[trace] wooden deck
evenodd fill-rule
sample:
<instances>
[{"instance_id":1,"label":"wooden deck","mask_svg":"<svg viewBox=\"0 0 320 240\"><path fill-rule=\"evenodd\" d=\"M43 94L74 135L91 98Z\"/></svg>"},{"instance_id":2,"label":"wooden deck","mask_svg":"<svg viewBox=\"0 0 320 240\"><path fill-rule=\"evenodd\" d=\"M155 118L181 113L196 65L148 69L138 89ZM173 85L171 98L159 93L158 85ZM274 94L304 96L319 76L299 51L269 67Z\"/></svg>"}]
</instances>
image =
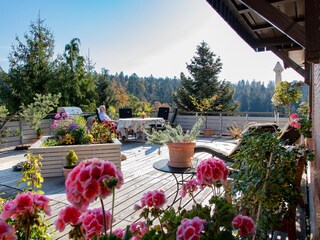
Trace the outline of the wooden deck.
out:
<instances>
[{"instance_id":1,"label":"wooden deck","mask_svg":"<svg viewBox=\"0 0 320 240\"><path fill-rule=\"evenodd\" d=\"M153 163L157 161L168 157L168 151L166 147L162 149L161 155L158 155L158 149L154 146L147 145L143 142L124 142L122 148L122 152L127 156L127 160L122 161L121 169L124 176L124 184L121 189L116 190L115 217L116 221L113 228L123 228L138 220L140 212L133 209L134 204L138 202L145 191L160 189L164 190L168 199L168 206L172 203L175 194L177 190L175 178L170 174L158 171L153 168ZM21 172L14 172L11 167L25 158L23 156L27 151L15 151L12 150L0 152L0 193L6 192L8 194L1 197L8 197L20 191L16 187L17 183L21 176ZM65 193L64 177L54 177L52 178L46 178L42 189L51 200L52 214L49 220L52 224L57 217L59 211L63 208L68 205ZM217 138L198 138L197 144L210 144L227 152L231 150L235 143L231 138ZM196 198L197 202L207 203L212 193L207 190L205 190L197 193ZM68 239L67 234L69 229L67 228L63 233L56 232L53 239ZM181 201L181 205L188 209L191 208L192 201L187 197ZM111 196L104 200L105 209L111 209ZM97 201L90 205L90 209L100 207L100 202ZM209 155L201 154L200 158L205 158ZM173 206L178 207L180 200Z\"/></svg>"}]
</instances>

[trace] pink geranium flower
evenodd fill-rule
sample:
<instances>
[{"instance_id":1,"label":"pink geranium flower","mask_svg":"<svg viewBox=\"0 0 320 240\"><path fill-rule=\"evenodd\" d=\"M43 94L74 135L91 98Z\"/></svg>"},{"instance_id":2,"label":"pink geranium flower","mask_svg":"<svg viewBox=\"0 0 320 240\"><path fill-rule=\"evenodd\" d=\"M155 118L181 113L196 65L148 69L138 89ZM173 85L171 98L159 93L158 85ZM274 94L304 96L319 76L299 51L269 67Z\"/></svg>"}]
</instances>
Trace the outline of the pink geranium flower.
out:
<instances>
[{"instance_id":1,"label":"pink geranium flower","mask_svg":"<svg viewBox=\"0 0 320 240\"><path fill-rule=\"evenodd\" d=\"M58 218L55 223L56 229L62 232L68 224L76 225L80 223L80 219L81 213L78 209L72 206L67 206L59 212L58 217Z\"/></svg>"},{"instance_id":2,"label":"pink geranium flower","mask_svg":"<svg viewBox=\"0 0 320 240\"><path fill-rule=\"evenodd\" d=\"M85 234L87 238L91 238L97 235L99 238L101 235L102 232L103 234L104 228L103 213L101 208L95 208L97 209L88 210L81 216L80 220L85 231ZM109 229L113 221L112 217L109 211L107 211L106 213L105 211L106 221L106 225L107 229Z\"/></svg>"},{"instance_id":3,"label":"pink geranium flower","mask_svg":"<svg viewBox=\"0 0 320 240\"><path fill-rule=\"evenodd\" d=\"M226 181L229 174L229 170L224 161L218 158L212 157L201 161L197 168L196 173L197 171L197 177L199 185L205 186L214 184L219 181Z\"/></svg>"},{"instance_id":4,"label":"pink geranium flower","mask_svg":"<svg viewBox=\"0 0 320 240\"><path fill-rule=\"evenodd\" d=\"M4 220L0 219L0 239L3 240L16 240L17 238L15 234L14 228L10 225L5 222Z\"/></svg>"},{"instance_id":5,"label":"pink geranium flower","mask_svg":"<svg viewBox=\"0 0 320 240\"><path fill-rule=\"evenodd\" d=\"M127 231L124 230L119 228L112 231L113 236L114 235L121 239L125 236L125 232ZM110 235L110 232L108 232L108 235Z\"/></svg>"},{"instance_id":6,"label":"pink geranium flower","mask_svg":"<svg viewBox=\"0 0 320 240\"><path fill-rule=\"evenodd\" d=\"M177 231L176 234L176 239L179 240L185 240L200 239L200 235L204 228L204 224L207 222L205 220L198 218L200 217L196 217L192 219L186 219L186 218L181 221L181 225L179 226Z\"/></svg>"},{"instance_id":7,"label":"pink geranium flower","mask_svg":"<svg viewBox=\"0 0 320 240\"><path fill-rule=\"evenodd\" d=\"M299 129L301 128L301 125L300 120L302 119L299 118L297 113L293 113L290 117L290 123L289 125L294 128Z\"/></svg>"},{"instance_id":8,"label":"pink geranium flower","mask_svg":"<svg viewBox=\"0 0 320 240\"><path fill-rule=\"evenodd\" d=\"M1 212L0 218L5 220L9 219L13 214L14 216L17 206L16 202L15 200L11 200L11 201L6 202L3 207L2 214Z\"/></svg>"},{"instance_id":9,"label":"pink geranium flower","mask_svg":"<svg viewBox=\"0 0 320 240\"><path fill-rule=\"evenodd\" d=\"M143 235L148 231L148 228L146 223L141 221L137 221L139 222L136 222L132 224L131 225L129 229L129 231L133 234L133 238L132 236L131 240L135 240L142 239Z\"/></svg>"},{"instance_id":10,"label":"pink geranium flower","mask_svg":"<svg viewBox=\"0 0 320 240\"><path fill-rule=\"evenodd\" d=\"M251 217L241 215L237 215L233 220L232 223L234 228L239 229L239 235L242 236L247 236L254 235L255 233L255 224Z\"/></svg>"},{"instance_id":11,"label":"pink geranium flower","mask_svg":"<svg viewBox=\"0 0 320 240\"><path fill-rule=\"evenodd\" d=\"M35 193L27 192L26 193L22 193L17 195L14 200L9 201L4 204L3 210L0 216L1 218L5 220L10 218L15 219L19 217L20 216L33 215L34 213L34 209L36 208L44 211L46 215L50 215L51 213L51 209L49 205L49 199L46 197Z\"/></svg>"},{"instance_id":12,"label":"pink geranium flower","mask_svg":"<svg viewBox=\"0 0 320 240\"><path fill-rule=\"evenodd\" d=\"M142 198L141 199L141 208L145 207L146 206L152 208L160 209L167 201L166 197L163 190L153 190L155 191L151 191L144 193ZM138 209L136 205L134 209Z\"/></svg>"},{"instance_id":13,"label":"pink geranium flower","mask_svg":"<svg viewBox=\"0 0 320 240\"><path fill-rule=\"evenodd\" d=\"M59 119L61 118L60 114L58 113L56 114L55 114L54 118L58 120Z\"/></svg>"},{"instance_id":14,"label":"pink geranium flower","mask_svg":"<svg viewBox=\"0 0 320 240\"><path fill-rule=\"evenodd\" d=\"M192 194L194 191L198 190L198 180L196 179L191 179L186 182L186 183L182 185L181 190L180 189L179 193L181 197L185 197L186 195L186 193Z\"/></svg>"},{"instance_id":15,"label":"pink geranium flower","mask_svg":"<svg viewBox=\"0 0 320 240\"><path fill-rule=\"evenodd\" d=\"M106 187L104 182L111 179L116 182L115 187L119 189L123 183L123 176L121 171L117 169L115 165L110 162L94 158L86 161L82 161L78 166L74 168L72 172L69 174L65 183L66 187L66 192L68 201L74 206L84 211L88 208L89 204L93 202L98 197L103 199L112 194L112 188Z\"/></svg>"},{"instance_id":16,"label":"pink geranium flower","mask_svg":"<svg viewBox=\"0 0 320 240\"><path fill-rule=\"evenodd\" d=\"M33 199L34 203L37 208L37 209L42 210L47 214L45 215L51 216L51 208L49 204L49 199L43 195L39 194L35 194L37 193L33 194Z\"/></svg>"},{"instance_id":17,"label":"pink geranium flower","mask_svg":"<svg viewBox=\"0 0 320 240\"><path fill-rule=\"evenodd\" d=\"M299 117L297 113L293 113L292 115L291 113L290 119L293 120L297 119Z\"/></svg>"},{"instance_id":18,"label":"pink geranium flower","mask_svg":"<svg viewBox=\"0 0 320 240\"><path fill-rule=\"evenodd\" d=\"M64 118L68 116L68 113L64 112L62 112L61 115L62 118Z\"/></svg>"}]
</instances>

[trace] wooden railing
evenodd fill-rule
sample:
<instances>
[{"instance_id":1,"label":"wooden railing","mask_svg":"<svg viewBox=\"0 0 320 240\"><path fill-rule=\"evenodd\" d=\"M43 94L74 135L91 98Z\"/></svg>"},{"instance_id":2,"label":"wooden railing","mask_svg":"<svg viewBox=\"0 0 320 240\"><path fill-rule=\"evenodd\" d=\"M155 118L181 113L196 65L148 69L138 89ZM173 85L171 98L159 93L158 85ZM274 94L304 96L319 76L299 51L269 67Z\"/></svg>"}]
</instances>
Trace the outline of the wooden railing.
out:
<instances>
[{"instance_id":1,"label":"wooden railing","mask_svg":"<svg viewBox=\"0 0 320 240\"><path fill-rule=\"evenodd\" d=\"M268 113L264 112L239 112L235 113L229 112L212 112L208 113L207 120L207 127L213 129L216 135L228 135L230 134L226 127L232 125L236 125L241 128L242 128L247 124L251 122L261 123L265 123L276 122L281 129L287 122L289 118L285 117L279 117L279 115L271 112ZM21 145L34 143L37 138L36 133L26 122L22 121L12 121L8 123L5 127L10 130L15 132L19 132L19 134L15 136L4 138L4 143L0 145L0 149ZM197 112L180 112L177 116L175 121L175 125L181 125L184 130L190 130L201 114ZM51 135L51 129L50 127L54 119L44 119L41 123L40 127L44 135ZM95 113L87 113L89 115L93 115L87 119L92 122L92 119L95 115ZM204 124L201 129L205 128ZM170 120L170 114L169 117Z\"/></svg>"},{"instance_id":2,"label":"wooden railing","mask_svg":"<svg viewBox=\"0 0 320 240\"><path fill-rule=\"evenodd\" d=\"M279 117L279 115L271 112L239 112L235 113L229 112L222 112L216 113L208 113L208 116L204 116L207 118L207 127L213 129L215 133L221 136L224 135L230 135L230 134L227 128L232 125L235 125L243 129L247 124L252 123L276 123L280 128L284 127L288 120L288 117ZM191 112L185 113L178 113L175 123L181 125L184 130L191 129L194 124L201 115L201 114L196 112L190 113ZM203 124L202 129L206 128Z\"/></svg>"}]
</instances>

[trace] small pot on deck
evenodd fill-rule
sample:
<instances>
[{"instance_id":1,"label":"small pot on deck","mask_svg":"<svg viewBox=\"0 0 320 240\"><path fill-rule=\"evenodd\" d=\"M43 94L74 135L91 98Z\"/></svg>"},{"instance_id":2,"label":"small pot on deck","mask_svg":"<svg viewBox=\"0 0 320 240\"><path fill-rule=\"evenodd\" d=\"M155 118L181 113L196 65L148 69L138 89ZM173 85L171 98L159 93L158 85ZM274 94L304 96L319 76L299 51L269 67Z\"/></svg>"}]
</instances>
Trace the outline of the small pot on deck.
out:
<instances>
[{"instance_id":1,"label":"small pot on deck","mask_svg":"<svg viewBox=\"0 0 320 240\"><path fill-rule=\"evenodd\" d=\"M207 128L203 130L203 133L204 137L212 137L212 136L214 133L213 129L209 128Z\"/></svg>"},{"instance_id":2,"label":"small pot on deck","mask_svg":"<svg viewBox=\"0 0 320 240\"><path fill-rule=\"evenodd\" d=\"M63 174L65 178L66 180L68 175L72 170L73 170L75 166L71 167L65 166L61 169L63 170Z\"/></svg>"}]
</instances>

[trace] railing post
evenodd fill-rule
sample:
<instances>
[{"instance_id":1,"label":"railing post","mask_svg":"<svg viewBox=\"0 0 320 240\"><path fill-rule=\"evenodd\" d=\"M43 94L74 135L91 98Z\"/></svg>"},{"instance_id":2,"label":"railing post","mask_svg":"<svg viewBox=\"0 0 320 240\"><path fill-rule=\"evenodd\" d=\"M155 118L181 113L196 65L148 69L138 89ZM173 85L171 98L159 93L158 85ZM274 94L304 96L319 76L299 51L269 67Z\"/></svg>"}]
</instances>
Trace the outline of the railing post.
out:
<instances>
[{"instance_id":1,"label":"railing post","mask_svg":"<svg viewBox=\"0 0 320 240\"><path fill-rule=\"evenodd\" d=\"M20 145L23 145L23 126L21 118L19 120L19 124L20 138Z\"/></svg>"},{"instance_id":2,"label":"railing post","mask_svg":"<svg viewBox=\"0 0 320 240\"><path fill-rule=\"evenodd\" d=\"M220 138L222 135L222 113L220 113Z\"/></svg>"},{"instance_id":3,"label":"railing post","mask_svg":"<svg viewBox=\"0 0 320 240\"><path fill-rule=\"evenodd\" d=\"M52 133L52 128L51 127L53 123L54 120L52 119L51 118L49 122L50 136L54 135Z\"/></svg>"},{"instance_id":4,"label":"railing post","mask_svg":"<svg viewBox=\"0 0 320 240\"><path fill-rule=\"evenodd\" d=\"M245 117L246 121L246 125L247 125L249 121L248 118L248 114L246 112L246 119Z\"/></svg>"}]
</instances>

